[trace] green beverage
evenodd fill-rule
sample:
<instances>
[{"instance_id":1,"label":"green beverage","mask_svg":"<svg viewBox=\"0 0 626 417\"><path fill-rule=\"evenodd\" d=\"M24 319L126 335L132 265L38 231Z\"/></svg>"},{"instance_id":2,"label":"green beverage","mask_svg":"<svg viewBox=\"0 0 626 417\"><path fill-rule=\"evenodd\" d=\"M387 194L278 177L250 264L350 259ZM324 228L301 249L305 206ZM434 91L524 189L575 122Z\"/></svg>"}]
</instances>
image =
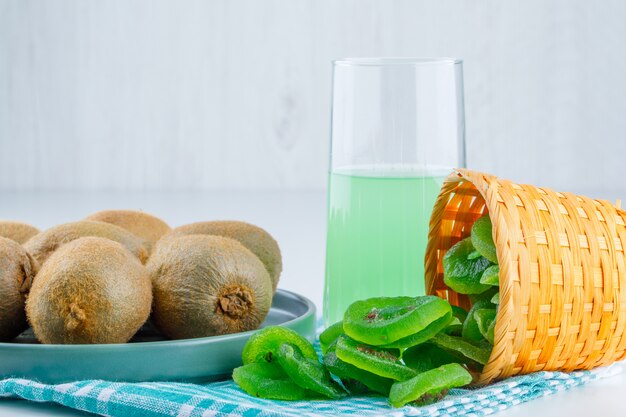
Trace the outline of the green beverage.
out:
<instances>
[{"instance_id":1,"label":"green beverage","mask_svg":"<svg viewBox=\"0 0 626 417\"><path fill-rule=\"evenodd\" d=\"M427 241L429 221L434 203L444 179L451 170L421 171L394 168L384 169L377 166L376 170L356 169L335 171L330 174L329 193L324 318L326 326L342 319L345 310L353 301L377 296L424 295L424 258Z\"/></svg>"}]
</instances>

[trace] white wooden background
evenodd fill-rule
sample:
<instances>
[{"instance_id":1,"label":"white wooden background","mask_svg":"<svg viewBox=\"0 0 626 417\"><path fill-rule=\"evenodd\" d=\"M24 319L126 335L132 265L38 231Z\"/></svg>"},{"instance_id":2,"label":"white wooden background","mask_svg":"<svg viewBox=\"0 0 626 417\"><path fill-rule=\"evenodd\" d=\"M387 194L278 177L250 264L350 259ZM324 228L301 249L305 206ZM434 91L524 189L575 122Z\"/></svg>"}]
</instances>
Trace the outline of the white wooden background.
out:
<instances>
[{"instance_id":1,"label":"white wooden background","mask_svg":"<svg viewBox=\"0 0 626 417\"><path fill-rule=\"evenodd\" d=\"M626 127L626 2L620 0L593 2L586 0L469 1L277 0L165 1L48 1L0 0L0 190L64 189L324 188L328 150L331 59L346 56L453 56L465 59L468 165L514 179L576 191L625 196Z\"/></svg>"}]
</instances>

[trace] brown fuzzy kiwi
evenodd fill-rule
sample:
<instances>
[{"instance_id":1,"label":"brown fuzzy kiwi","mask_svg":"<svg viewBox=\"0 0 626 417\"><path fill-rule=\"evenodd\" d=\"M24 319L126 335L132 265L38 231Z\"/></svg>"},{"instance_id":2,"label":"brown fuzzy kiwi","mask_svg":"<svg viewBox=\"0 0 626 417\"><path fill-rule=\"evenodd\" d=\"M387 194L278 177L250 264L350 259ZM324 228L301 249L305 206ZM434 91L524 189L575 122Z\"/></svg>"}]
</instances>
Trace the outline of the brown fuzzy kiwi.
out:
<instances>
[{"instance_id":1,"label":"brown fuzzy kiwi","mask_svg":"<svg viewBox=\"0 0 626 417\"><path fill-rule=\"evenodd\" d=\"M258 328L269 311L273 294L270 277L264 266L254 254L235 240L219 236L191 235L170 238L158 244L147 265L152 280L154 297L152 321L167 336L173 339L193 338L247 331Z\"/></svg>"},{"instance_id":2,"label":"brown fuzzy kiwi","mask_svg":"<svg viewBox=\"0 0 626 417\"><path fill-rule=\"evenodd\" d=\"M0 237L0 341L8 341L14 338L28 327L24 307L26 295L30 289L33 279L37 271L37 264L27 252L16 242L8 238Z\"/></svg>"},{"instance_id":3,"label":"brown fuzzy kiwi","mask_svg":"<svg viewBox=\"0 0 626 417\"><path fill-rule=\"evenodd\" d=\"M85 220L101 221L119 226L127 230L145 240L149 243L151 247L165 234L171 231L170 226L162 220L150 214L141 211L127 210L103 210L88 216Z\"/></svg>"},{"instance_id":4,"label":"brown fuzzy kiwi","mask_svg":"<svg viewBox=\"0 0 626 417\"><path fill-rule=\"evenodd\" d=\"M128 231L118 226L108 223L93 221L79 221L56 226L42 232L30 239L22 246L38 261L39 265L43 265L47 258L61 246L79 238L91 236L107 238L122 244L143 263L147 260L149 253L148 246L144 240Z\"/></svg>"},{"instance_id":5,"label":"brown fuzzy kiwi","mask_svg":"<svg viewBox=\"0 0 626 417\"><path fill-rule=\"evenodd\" d=\"M0 221L0 237L8 238L20 244L24 243L32 237L40 232L37 228L29 224L24 223L15 221Z\"/></svg>"},{"instance_id":6,"label":"brown fuzzy kiwi","mask_svg":"<svg viewBox=\"0 0 626 417\"><path fill-rule=\"evenodd\" d=\"M152 298L151 281L146 269L123 245L108 239L97 237L83 237L66 244L51 255L47 262L43 264L33 283L26 305L28 319L38 340L43 343L66 344L120 343L127 342L147 319L150 313Z\"/></svg>"},{"instance_id":7,"label":"brown fuzzy kiwi","mask_svg":"<svg viewBox=\"0 0 626 417\"><path fill-rule=\"evenodd\" d=\"M276 290L282 270L282 259L280 249L275 239L265 230L257 226L247 223L239 221L208 221L206 222L198 222L181 226L173 229L171 233L165 236L176 236L197 234L206 235L214 235L232 238L238 241L258 257L265 266L272 280L273 291Z\"/></svg>"}]
</instances>

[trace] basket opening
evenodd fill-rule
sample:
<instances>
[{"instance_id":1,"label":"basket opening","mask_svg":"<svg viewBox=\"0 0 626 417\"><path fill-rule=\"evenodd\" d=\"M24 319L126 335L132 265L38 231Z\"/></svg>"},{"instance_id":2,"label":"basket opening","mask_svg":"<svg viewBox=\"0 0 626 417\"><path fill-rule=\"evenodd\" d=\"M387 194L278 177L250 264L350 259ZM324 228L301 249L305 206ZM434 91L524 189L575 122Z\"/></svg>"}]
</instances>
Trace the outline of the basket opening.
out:
<instances>
[{"instance_id":1,"label":"basket opening","mask_svg":"<svg viewBox=\"0 0 626 417\"><path fill-rule=\"evenodd\" d=\"M452 246L471 235L472 227L477 219L489 212L485 197L472 181L459 173L451 175L445 180L434 206L431 218L426 257L425 277L426 281L426 290L428 294L435 295L447 300L453 305L458 306L468 311L472 307L472 303L468 295L458 293L448 287L443 281L443 257ZM481 385L500 375L499 371L495 374L489 373L485 378L484 369L476 383ZM483 189L486 193L488 188ZM483 186L478 182L479 186Z\"/></svg>"},{"instance_id":2,"label":"basket opening","mask_svg":"<svg viewBox=\"0 0 626 417\"><path fill-rule=\"evenodd\" d=\"M447 300L452 304L467 309L471 308L471 303L467 295L457 293L446 286L443 280L443 272L442 259L446 252L455 244L465 238L470 236L472 227L475 221L488 211L484 198L473 183L459 177L454 177L445 183L436 202L431 219L431 228L429 235L426 264L426 285L427 293L436 295Z\"/></svg>"}]
</instances>

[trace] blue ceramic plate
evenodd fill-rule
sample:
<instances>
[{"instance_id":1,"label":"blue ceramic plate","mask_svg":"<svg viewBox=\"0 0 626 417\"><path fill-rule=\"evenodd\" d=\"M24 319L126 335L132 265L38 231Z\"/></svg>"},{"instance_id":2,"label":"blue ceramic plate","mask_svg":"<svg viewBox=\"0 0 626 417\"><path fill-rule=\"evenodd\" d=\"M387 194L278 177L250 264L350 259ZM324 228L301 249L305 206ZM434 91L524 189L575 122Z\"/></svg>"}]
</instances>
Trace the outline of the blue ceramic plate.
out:
<instances>
[{"instance_id":1,"label":"blue ceramic plate","mask_svg":"<svg viewBox=\"0 0 626 417\"><path fill-rule=\"evenodd\" d=\"M241 365L241 353L244 345L252 332L183 340L165 340L148 324L142 328L129 344L74 345L52 345L38 344L29 330L10 343L0 343L0 378L19 377L38 380L45 383L58 383L88 379L97 379L121 381L181 381L194 382L216 380L230 375L233 368ZM310 340L314 340L316 330L315 305L305 297L285 290L278 290L274 297L271 310L262 326L279 324L297 331Z\"/></svg>"}]
</instances>

